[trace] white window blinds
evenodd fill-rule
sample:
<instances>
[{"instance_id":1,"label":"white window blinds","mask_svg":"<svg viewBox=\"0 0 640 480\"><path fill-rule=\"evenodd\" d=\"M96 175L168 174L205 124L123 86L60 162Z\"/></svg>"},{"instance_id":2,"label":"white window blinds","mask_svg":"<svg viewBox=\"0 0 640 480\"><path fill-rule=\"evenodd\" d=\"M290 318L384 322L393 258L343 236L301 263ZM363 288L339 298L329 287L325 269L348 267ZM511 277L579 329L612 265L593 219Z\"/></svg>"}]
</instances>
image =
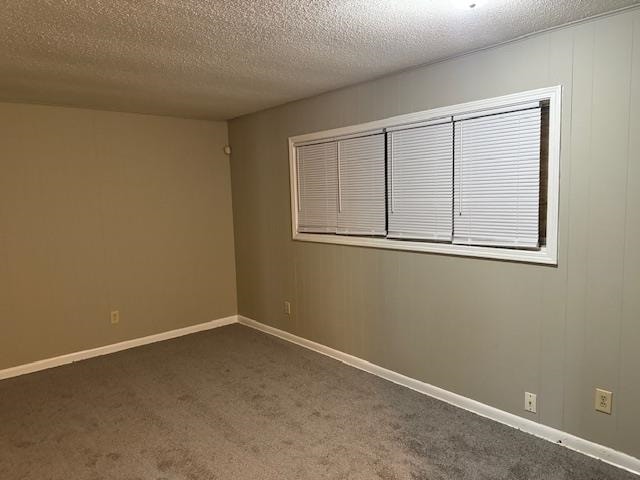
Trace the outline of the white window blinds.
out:
<instances>
[{"instance_id":1,"label":"white window blinds","mask_svg":"<svg viewBox=\"0 0 640 480\"><path fill-rule=\"evenodd\" d=\"M329 142L297 147L298 199L298 228L299 232L324 233L335 233L337 226L337 142Z\"/></svg>"},{"instance_id":2,"label":"white window blinds","mask_svg":"<svg viewBox=\"0 0 640 480\"><path fill-rule=\"evenodd\" d=\"M452 216L453 206L453 124L450 122L441 124L388 132L388 149L388 237L392 238L443 241L451 241L453 224Z\"/></svg>"},{"instance_id":3,"label":"white window blinds","mask_svg":"<svg viewBox=\"0 0 640 480\"><path fill-rule=\"evenodd\" d=\"M515 111L458 121L455 125L454 212L454 229L453 244L485 245L522 248L538 248L540 171L541 108L531 108L526 110Z\"/></svg>"},{"instance_id":4,"label":"white window blinds","mask_svg":"<svg viewBox=\"0 0 640 480\"><path fill-rule=\"evenodd\" d=\"M338 208L337 233L353 235L382 235L386 234L385 191L385 134L375 134L367 136L346 139L338 141Z\"/></svg>"}]
</instances>

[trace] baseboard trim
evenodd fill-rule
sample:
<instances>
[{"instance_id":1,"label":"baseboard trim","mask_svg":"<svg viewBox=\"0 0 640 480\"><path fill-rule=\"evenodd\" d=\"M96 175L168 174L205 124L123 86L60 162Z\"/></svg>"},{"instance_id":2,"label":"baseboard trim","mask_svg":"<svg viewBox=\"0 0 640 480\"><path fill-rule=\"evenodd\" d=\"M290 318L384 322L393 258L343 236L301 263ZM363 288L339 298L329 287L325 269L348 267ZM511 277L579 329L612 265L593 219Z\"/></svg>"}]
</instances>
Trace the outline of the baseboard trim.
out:
<instances>
[{"instance_id":1,"label":"baseboard trim","mask_svg":"<svg viewBox=\"0 0 640 480\"><path fill-rule=\"evenodd\" d=\"M298 345L335 359L351 366L463 409L576 451L636 474L640 474L640 459L631 456L613 449L581 438L565 432L501 410L463 396L403 375L354 356L267 325L238 314L239 323Z\"/></svg>"},{"instance_id":2,"label":"baseboard trim","mask_svg":"<svg viewBox=\"0 0 640 480\"><path fill-rule=\"evenodd\" d=\"M138 338L128 340L113 344L54 357L18 366L0 370L0 380L27 374L87 359L149 344L220 327L238 322L238 315L230 316L195 325Z\"/></svg>"}]
</instances>

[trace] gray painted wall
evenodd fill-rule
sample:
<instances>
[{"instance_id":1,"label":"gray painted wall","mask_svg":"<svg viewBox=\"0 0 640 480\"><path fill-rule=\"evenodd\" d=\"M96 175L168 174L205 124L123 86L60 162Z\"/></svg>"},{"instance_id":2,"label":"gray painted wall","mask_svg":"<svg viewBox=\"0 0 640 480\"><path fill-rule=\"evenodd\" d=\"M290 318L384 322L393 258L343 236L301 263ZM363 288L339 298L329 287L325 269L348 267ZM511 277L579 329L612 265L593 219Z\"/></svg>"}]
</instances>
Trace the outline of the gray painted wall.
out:
<instances>
[{"instance_id":1,"label":"gray painted wall","mask_svg":"<svg viewBox=\"0 0 640 480\"><path fill-rule=\"evenodd\" d=\"M520 41L236 119L230 123L233 198L239 313L446 389L637 456L640 447L640 248L640 9L530 37ZM558 84L563 85L559 258L558 268L496 261L291 241L287 141L288 136L364 122L400 114ZM614 391L612 416L593 411L595 386ZM538 414L523 411L525 390L538 393ZM291 318L283 314L284 299L293 303Z\"/></svg>"}]
</instances>

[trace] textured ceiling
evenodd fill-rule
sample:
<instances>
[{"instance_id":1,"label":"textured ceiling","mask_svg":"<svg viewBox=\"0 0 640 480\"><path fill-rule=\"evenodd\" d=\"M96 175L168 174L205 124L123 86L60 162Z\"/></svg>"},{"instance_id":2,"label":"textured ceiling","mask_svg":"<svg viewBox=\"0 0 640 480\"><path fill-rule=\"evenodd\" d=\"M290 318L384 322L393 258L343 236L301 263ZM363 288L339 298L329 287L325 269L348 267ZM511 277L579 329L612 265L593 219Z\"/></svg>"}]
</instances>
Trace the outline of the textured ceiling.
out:
<instances>
[{"instance_id":1,"label":"textured ceiling","mask_svg":"<svg viewBox=\"0 0 640 480\"><path fill-rule=\"evenodd\" d=\"M515 38L533 32L634 4L640 0L478 0L477 8L455 8L453 0L111 0L0 0L0 100L64 105L214 119L225 119L426 63Z\"/></svg>"}]
</instances>

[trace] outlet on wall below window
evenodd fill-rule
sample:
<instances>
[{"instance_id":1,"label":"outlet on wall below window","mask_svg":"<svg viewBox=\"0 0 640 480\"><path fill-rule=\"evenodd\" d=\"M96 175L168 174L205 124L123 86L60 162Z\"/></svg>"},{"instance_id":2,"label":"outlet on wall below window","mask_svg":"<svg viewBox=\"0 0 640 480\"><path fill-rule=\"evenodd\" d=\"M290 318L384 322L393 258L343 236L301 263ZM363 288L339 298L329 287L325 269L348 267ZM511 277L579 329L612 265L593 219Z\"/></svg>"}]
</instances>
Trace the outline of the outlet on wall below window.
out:
<instances>
[{"instance_id":1,"label":"outlet on wall below window","mask_svg":"<svg viewBox=\"0 0 640 480\"><path fill-rule=\"evenodd\" d=\"M286 315L290 315L291 313L291 304L289 301L285 301L284 304L284 312Z\"/></svg>"},{"instance_id":2,"label":"outlet on wall below window","mask_svg":"<svg viewBox=\"0 0 640 480\"><path fill-rule=\"evenodd\" d=\"M595 401L595 410L607 414L611 414L612 404L612 392L598 388L596 388Z\"/></svg>"},{"instance_id":3,"label":"outlet on wall below window","mask_svg":"<svg viewBox=\"0 0 640 480\"><path fill-rule=\"evenodd\" d=\"M525 392L525 410L534 413L538 412L537 411L536 398L536 394Z\"/></svg>"},{"instance_id":4,"label":"outlet on wall below window","mask_svg":"<svg viewBox=\"0 0 640 480\"><path fill-rule=\"evenodd\" d=\"M116 311L111 311L110 316L110 321L112 325L118 324L120 319L119 312L118 310L114 310Z\"/></svg>"}]
</instances>

